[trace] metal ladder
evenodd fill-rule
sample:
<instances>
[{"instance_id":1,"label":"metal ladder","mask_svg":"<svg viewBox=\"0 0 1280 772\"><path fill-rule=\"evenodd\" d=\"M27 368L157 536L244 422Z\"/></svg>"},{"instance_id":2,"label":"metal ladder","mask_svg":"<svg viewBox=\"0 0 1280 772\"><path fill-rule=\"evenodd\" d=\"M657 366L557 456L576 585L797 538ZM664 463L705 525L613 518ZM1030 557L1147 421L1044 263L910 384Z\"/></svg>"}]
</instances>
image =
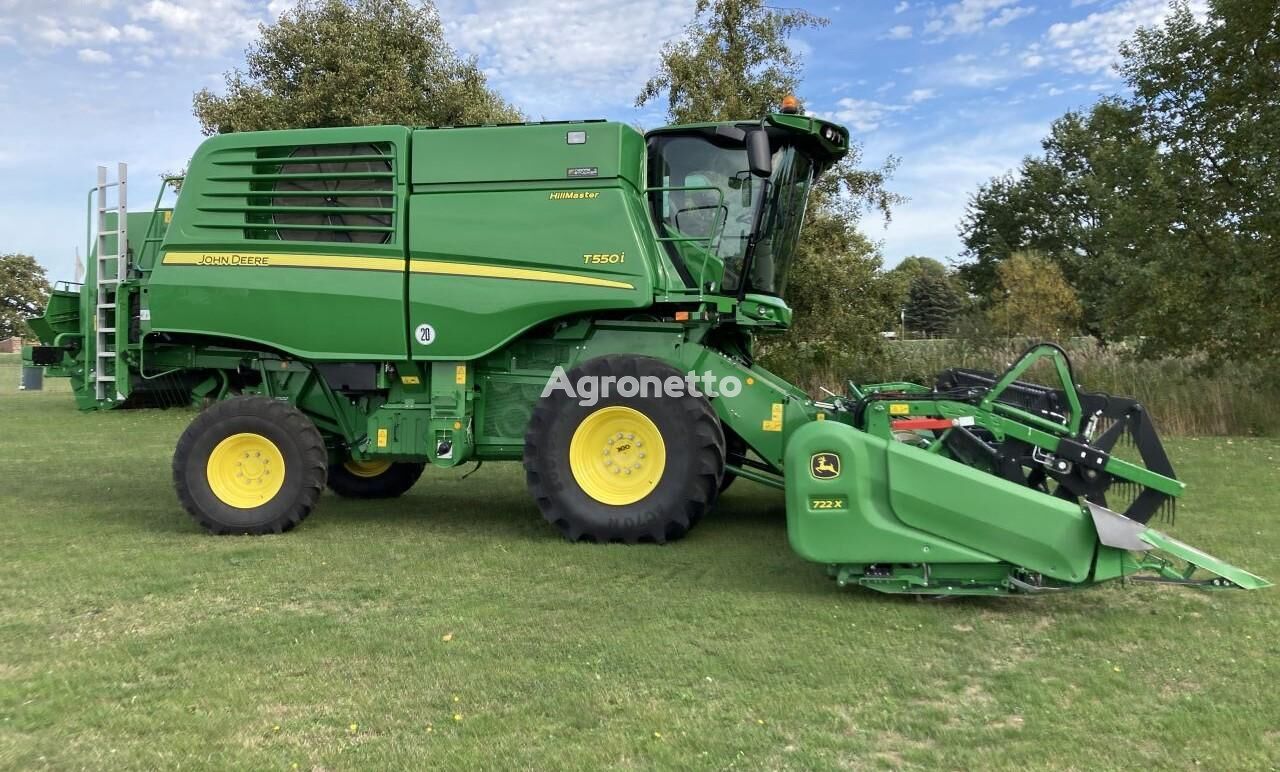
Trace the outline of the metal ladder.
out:
<instances>
[{"instance_id":1,"label":"metal ladder","mask_svg":"<svg viewBox=\"0 0 1280 772\"><path fill-rule=\"evenodd\" d=\"M95 324L96 358L93 376L96 399L101 400L122 400L126 398L116 377L127 378L127 368L122 369L117 360L120 341L117 332L118 302L122 300L119 291L129 272L127 226L127 165L119 162L116 182L107 182L107 166L97 166L97 215ZM107 206L107 189L112 187L118 189L114 207ZM110 211L117 212L115 230L108 230L107 216ZM111 255L107 251L108 241L114 235L116 242ZM114 261L113 271L107 271Z\"/></svg>"}]
</instances>

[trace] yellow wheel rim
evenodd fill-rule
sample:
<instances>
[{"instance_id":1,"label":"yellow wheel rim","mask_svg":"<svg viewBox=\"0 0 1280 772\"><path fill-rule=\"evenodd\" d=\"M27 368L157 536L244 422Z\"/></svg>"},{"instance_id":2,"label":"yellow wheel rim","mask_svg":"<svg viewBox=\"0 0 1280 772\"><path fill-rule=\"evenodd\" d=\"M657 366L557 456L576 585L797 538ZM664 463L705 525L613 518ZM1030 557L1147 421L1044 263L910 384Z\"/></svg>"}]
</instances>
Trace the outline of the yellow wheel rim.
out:
<instances>
[{"instance_id":1,"label":"yellow wheel rim","mask_svg":"<svg viewBox=\"0 0 1280 772\"><path fill-rule=\"evenodd\" d=\"M588 496L604 504L619 506L632 504L643 499L656 488L664 472L666 460L665 444L657 425L640 411L624 406L603 407L589 415L577 428L570 442L569 455L571 469L576 482Z\"/></svg>"},{"instance_id":2,"label":"yellow wheel rim","mask_svg":"<svg viewBox=\"0 0 1280 772\"><path fill-rule=\"evenodd\" d=\"M282 488L285 477L285 462L281 451L270 439L254 433L240 433L225 438L212 450L207 463L207 479L214 496L229 506L241 509L250 509L261 506L274 498Z\"/></svg>"},{"instance_id":3,"label":"yellow wheel rim","mask_svg":"<svg viewBox=\"0 0 1280 772\"><path fill-rule=\"evenodd\" d=\"M346 460L343 465L346 470L357 477L366 478L374 478L379 476L386 472L391 466L393 462L386 460L370 460L366 461Z\"/></svg>"}]
</instances>

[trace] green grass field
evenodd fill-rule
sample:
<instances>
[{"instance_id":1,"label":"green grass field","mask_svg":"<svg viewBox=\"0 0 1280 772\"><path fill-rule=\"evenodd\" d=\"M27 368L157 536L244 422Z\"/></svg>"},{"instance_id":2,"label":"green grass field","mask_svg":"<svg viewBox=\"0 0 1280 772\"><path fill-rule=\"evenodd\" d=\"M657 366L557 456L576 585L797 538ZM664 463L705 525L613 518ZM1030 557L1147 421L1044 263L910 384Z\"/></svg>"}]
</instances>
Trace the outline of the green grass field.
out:
<instances>
[{"instance_id":1,"label":"green grass field","mask_svg":"<svg viewBox=\"0 0 1280 772\"><path fill-rule=\"evenodd\" d=\"M800 561L787 548L781 494L740 482L689 539L664 547L566 545L539 519L516 464L488 465L463 482L459 472L430 472L405 499L375 505L328 497L296 532L273 538L214 538L202 534L179 508L170 484L170 452L190 412L77 413L67 393L16 393L17 363L9 356L0 367L0 769L103 769L602 768L810 769L837 768L1274 769L1280 761L1280 589L1246 593L1130 585L1035 599L926 602L836 589L821 567ZM1190 491L1172 533L1269 579L1280 575L1280 441L1187 438L1168 443Z\"/></svg>"}]
</instances>

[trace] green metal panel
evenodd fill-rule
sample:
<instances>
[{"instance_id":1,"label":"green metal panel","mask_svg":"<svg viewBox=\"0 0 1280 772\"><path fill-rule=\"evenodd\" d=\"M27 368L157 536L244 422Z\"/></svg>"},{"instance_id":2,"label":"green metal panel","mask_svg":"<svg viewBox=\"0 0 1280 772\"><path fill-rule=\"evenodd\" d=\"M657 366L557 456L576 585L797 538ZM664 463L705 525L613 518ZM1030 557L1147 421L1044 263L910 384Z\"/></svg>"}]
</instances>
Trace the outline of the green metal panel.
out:
<instances>
[{"instance_id":1,"label":"green metal panel","mask_svg":"<svg viewBox=\"0 0 1280 772\"><path fill-rule=\"evenodd\" d=\"M421 129L414 132L412 183L431 185L621 178L634 189L640 189L644 140L639 132L623 124L608 122L568 122L560 123L445 129ZM569 144L570 133L585 136L582 143Z\"/></svg>"},{"instance_id":2,"label":"green metal panel","mask_svg":"<svg viewBox=\"0 0 1280 772\"><path fill-rule=\"evenodd\" d=\"M1272 582L1249 572L1231 565L1219 559L1153 529L1146 529L1139 538L1153 546L1187 562L1191 569L1187 572L1188 578L1195 569L1203 569L1228 580L1242 589L1262 589L1272 586Z\"/></svg>"},{"instance_id":3,"label":"green metal panel","mask_svg":"<svg viewBox=\"0 0 1280 772\"><path fill-rule=\"evenodd\" d=\"M407 347L404 326L404 209L406 200L409 129L402 127L362 127L230 134L214 137L203 143L193 158L162 247L163 252L150 277L147 300L152 320L143 330L214 335L262 344L298 357L319 360L363 360L404 359ZM371 145L384 148L390 168L387 192L378 194L394 201L384 243L282 240L281 234L299 229L273 224L272 218L293 214L288 198L308 191L296 189L314 175L280 173L282 164L296 148L334 147L335 157L360 157L351 149ZM361 161L338 162L322 176L335 182L350 179L344 169Z\"/></svg>"},{"instance_id":4,"label":"green metal panel","mask_svg":"<svg viewBox=\"0 0 1280 772\"><path fill-rule=\"evenodd\" d=\"M788 536L793 550L808 560L829 564L912 563L996 563L995 556L910 526L898 519L891 502L891 483L886 451L889 442L835 421L816 421L798 428L790 437L786 452L786 491ZM814 454L836 454L840 460L840 475L831 479L818 479L809 471ZM941 498L950 494L943 489L932 492Z\"/></svg>"},{"instance_id":5,"label":"green metal panel","mask_svg":"<svg viewBox=\"0 0 1280 772\"><path fill-rule=\"evenodd\" d=\"M409 331L414 359L473 359L491 352L541 322L574 314L648 307L665 275L657 267L665 260L657 248L636 182L641 172L641 136L632 129L616 124L593 123L447 130L419 130L414 133L413 193L409 210ZM567 132L586 132L587 144L567 145ZM595 176L583 180L566 175L572 169L589 169Z\"/></svg>"},{"instance_id":6,"label":"green metal panel","mask_svg":"<svg viewBox=\"0 0 1280 772\"><path fill-rule=\"evenodd\" d=\"M1080 582L1087 578L1097 542L1092 522L1078 504L1063 501L901 442L887 444L889 498L894 511L906 525L966 544L982 545L983 550L1007 562L1065 581Z\"/></svg>"}]
</instances>

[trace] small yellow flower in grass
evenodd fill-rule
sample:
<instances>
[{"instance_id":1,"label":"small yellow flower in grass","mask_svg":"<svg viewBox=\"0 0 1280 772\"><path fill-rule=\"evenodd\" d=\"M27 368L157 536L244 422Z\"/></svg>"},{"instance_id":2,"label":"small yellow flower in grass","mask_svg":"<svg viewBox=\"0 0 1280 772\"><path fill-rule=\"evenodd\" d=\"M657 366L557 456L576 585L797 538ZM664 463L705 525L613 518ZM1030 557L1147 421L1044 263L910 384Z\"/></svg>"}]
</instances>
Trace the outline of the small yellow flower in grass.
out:
<instances>
[{"instance_id":1,"label":"small yellow flower in grass","mask_svg":"<svg viewBox=\"0 0 1280 772\"><path fill-rule=\"evenodd\" d=\"M453 716L453 721L458 722L462 721L463 717L460 713L455 713Z\"/></svg>"},{"instance_id":2,"label":"small yellow flower in grass","mask_svg":"<svg viewBox=\"0 0 1280 772\"><path fill-rule=\"evenodd\" d=\"M757 724L760 725L764 725L764 723L765 723L763 719L757 719Z\"/></svg>"},{"instance_id":3,"label":"small yellow flower in grass","mask_svg":"<svg viewBox=\"0 0 1280 772\"><path fill-rule=\"evenodd\" d=\"M1113 668L1114 672L1122 672L1121 668L1118 666L1114 666Z\"/></svg>"},{"instance_id":4,"label":"small yellow flower in grass","mask_svg":"<svg viewBox=\"0 0 1280 772\"><path fill-rule=\"evenodd\" d=\"M432 725L427 725L426 727L426 731L429 735L430 734L434 732L434 729Z\"/></svg>"},{"instance_id":5,"label":"small yellow flower in grass","mask_svg":"<svg viewBox=\"0 0 1280 772\"><path fill-rule=\"evenodd\" d=\"M353 733L357 732L358 728L358 724L356 723L351 723L349 726L349 730L352 734Z\"/></svg>"},{"instance_id":6,"label":"small yellow flower in grass","mask_svg":"<svg viewBox=\"0 0 1280 772\"><path fill-rule=\"evenodd\" d=\"M281 731L281 727L277 724L278 725L273 725L272 730L273 732L277 732L277 733Z\"/></svg>"},{"instance_id":7,"label":"small yellow flower in grass","mask_svg":"<svg viewBox=\"0 0 1280 772\"><path fill-rule=\"evenodd\" d=\"M460 697L457 695L453 695L452 699L454 703L456 703L460 702Z\"/></svg>"},{"instance_id":8,"label":"small yellow flower in grass","mask_svg":"<svg viewBox=\"0 0 1280 772\"><path fill-rule=\"evenodd\" d=\"M292 764L291 762L291 769L299 769L299 765L297 762L293 762Z\"/></svg>"},{"instance_id":9,"label":"small yellow flower in grass","mask_svg":"<svg viewBox=\"0 0 1280 772\"><path fill-rule=\"evenodd\" d=\"M662 739L662 734L659 732L655 731L653 734L654 738L658 739Z\"/></svg>"},{"instance_id":10,"label":"small yellow flower in grass","mask_svg":"<svg viewBox=\"0 0 1280 772\"><path fill-rule=\"evenodd\" d=\"M452 641L453 637L453 633L450 632L441 637L442 642L448 642Z\"/></svg>"}]
</instances>

